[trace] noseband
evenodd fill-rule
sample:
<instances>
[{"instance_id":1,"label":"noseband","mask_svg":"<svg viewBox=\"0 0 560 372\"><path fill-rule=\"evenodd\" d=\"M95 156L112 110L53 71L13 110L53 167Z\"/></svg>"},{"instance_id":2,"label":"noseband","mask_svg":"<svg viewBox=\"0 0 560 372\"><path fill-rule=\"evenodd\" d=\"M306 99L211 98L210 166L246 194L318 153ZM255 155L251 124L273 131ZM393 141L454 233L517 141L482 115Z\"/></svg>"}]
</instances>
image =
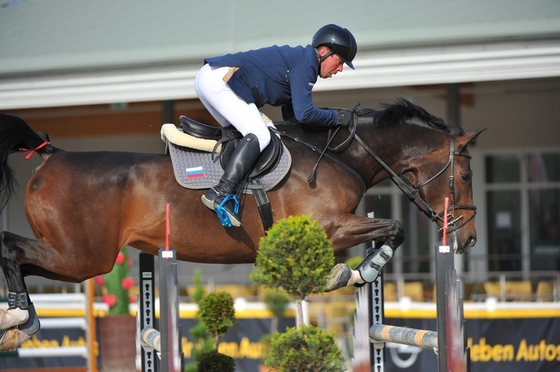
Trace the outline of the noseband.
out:
<instances>
[{"instance_id":1,"label":"noseband","mask_svg":"<svg viewBox=\"0 0 560 372\"><path fill-rule=\"evenodd\" d=\"M410 201L416 205L418 209L434 222L440 221L444 221L443 216L446 212L448 217L447 233L451 233L461 228L473 219L476 214L476 206L470 205L455 204L454 197L455 192L454 173L454 156L462 156L471 159L471 157L468 153L455 151L455 136L451 133L450 140L450 144L449 159L442 169L433 176L415 188L403 181L387 164L383 162L363 140L354 132L354 137L364 148L391 176L391 180L403 193ZM451 201L447 211L438 212L419 196L419 190L441 175L447 168L450 168L449 187L450 187ZM461 209L475 211L470 218L458 225L455 224L463 219L463 214L455 218L455 211Z\"/></svg>"}]
</instances>

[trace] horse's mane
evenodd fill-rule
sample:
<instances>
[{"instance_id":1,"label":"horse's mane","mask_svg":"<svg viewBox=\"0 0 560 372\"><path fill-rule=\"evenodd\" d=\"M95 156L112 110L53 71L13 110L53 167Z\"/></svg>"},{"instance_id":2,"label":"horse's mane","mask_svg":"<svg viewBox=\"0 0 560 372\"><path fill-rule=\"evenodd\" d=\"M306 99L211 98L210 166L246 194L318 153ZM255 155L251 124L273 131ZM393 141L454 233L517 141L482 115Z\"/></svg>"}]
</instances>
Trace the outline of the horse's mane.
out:
<instances>
[{"instance_id":1,"label":"horse's mane","mask_svg":"<svg viewBox=\"0 0 560 372\"><path fill-rule=\"evenodd\" d=\"M431 114L421 107L416 105L405 99L401 98L394 103L390 104L382 104L380 110L370 109L364 109L356 111L356 115L360 117L373 117L374 128L380 128L409 125L418 125L442 131L449 134L463 135L464 133L461 127L448 125L440 118Z\"/></svg>"},{"instance_id":2,"label":"horse's mane","mask_svg":"<svg viewBox=\"0 0 560 372\"><path fill-rule=\"evenodd\" d=\"M431 114L424 109L403 98L399 98L392 104L385 103L380 105L380 109L367 108L358 110L355 113L358 118L364 118L358 122L371 124L371 119L373 119L374 128L382 128L402 126L417 125L441 131L448 134L462 135L466 134L461 127L452 125L447 125L442 118L436 116ZM324 131L329 127L313 126L305 126L308 131ZM294 117L282 123L290 125L295 125L299 123ZM329 107L329 109L338 110L344 110L346 109Z\"/></svg>"}]
</instances>

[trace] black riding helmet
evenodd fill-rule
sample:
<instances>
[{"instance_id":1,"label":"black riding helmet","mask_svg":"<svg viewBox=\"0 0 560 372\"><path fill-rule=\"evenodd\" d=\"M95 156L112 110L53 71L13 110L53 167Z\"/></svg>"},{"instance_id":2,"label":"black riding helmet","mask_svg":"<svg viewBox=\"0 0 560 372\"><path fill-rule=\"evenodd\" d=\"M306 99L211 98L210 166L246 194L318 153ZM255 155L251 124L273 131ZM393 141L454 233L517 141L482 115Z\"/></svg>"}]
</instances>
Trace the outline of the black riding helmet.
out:
<instances>
[{"instance_id":1,"label":"black riding helmet","mask_svg":"<svg viewBox=\"0 0 560 372\"><path fill-rule=\"evenodd\" d=\"M317 48L323 45L329 47L332 53L337 54L350 68L355 69L352 63L357 51L357 44L355 39L349 30L335 24L329 24L319 29L312 39L312 47ZM330 55L330 53L322 58L322 60Z\"/></svg>"}]
</instances>

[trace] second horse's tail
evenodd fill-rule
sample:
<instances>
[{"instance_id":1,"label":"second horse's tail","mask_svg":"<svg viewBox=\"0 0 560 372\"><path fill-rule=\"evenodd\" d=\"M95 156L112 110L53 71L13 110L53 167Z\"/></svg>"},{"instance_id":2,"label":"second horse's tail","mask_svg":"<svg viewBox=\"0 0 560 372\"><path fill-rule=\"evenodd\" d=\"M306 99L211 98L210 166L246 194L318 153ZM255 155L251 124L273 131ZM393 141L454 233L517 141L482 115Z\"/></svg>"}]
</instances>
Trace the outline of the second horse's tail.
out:
<instances>
[{"instance_id":1,"label":"second horse's tail","mask_svg":"<svg viewBox=\"0 0 560 372\"><path fill-rule=\"evenodd\" d=\"M8 156L13 153L19 151L31 151L30 154L37 152L44 161L51 154L59 150L49 144L47 137L43 138L37 133L24 121L20 117L0 113L0 212L2 211L13 193L15 181L14 173L8 163Z\"/></svg>"}]
</instances>

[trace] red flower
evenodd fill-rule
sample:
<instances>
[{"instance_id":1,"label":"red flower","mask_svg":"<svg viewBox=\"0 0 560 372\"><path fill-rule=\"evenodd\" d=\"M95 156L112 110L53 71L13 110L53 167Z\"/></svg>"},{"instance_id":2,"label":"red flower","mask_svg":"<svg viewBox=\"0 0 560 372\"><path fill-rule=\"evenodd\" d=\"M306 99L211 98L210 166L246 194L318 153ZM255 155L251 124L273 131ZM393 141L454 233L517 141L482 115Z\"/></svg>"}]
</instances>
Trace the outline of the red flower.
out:
<instances>
[{"instance_id":1,"label":"red flower","mask_svg":"<svg viewBox=\"0 0 560 372\"><path fill-rule=\"evenodd\" d=\"M124 263L126 257L125 256L122 252L119 252L116 259L116 263L119 264L119 265Z\"/></svg>"},{"instance_id":2,"label":"red flower","mask_svg":"<svg viewBox=\"0 0 560 372\"><path fill-rule=\"evenodd\" d=\"M131 278L133 277L127 277L123 279L121 283L123 289L127 290L127 291L131 289L134 285L134 280Z\"/></svg>"},{"instance_id":3,"label":"red flower","mask_svg":"<svg viewBox=\"0 0 560 372\"><path fill-rule=\"evenodd\" d=\"M117 301L117 299L115 295L113 294L107 294L102 296L103 301L107 304L110 308L115 306Z\"/></svg>"},{"instance_id":4,"label":"red flower","mask_svg":"<svg viewBox=\"0 0 560 372\"><path fill-rule=\"evenodd\" d=\"M137 296L132 295L130 296L129 297L129 303L136 303L137 301Z\"/></svg>"},{"instance_id":5,"label":"red flower","mask_svg":"<svg viewBox=\"0 0 560 372\"><path fill-rule=\"evenodd\" d=\"M104 283L104 277L100 275L94 278L95 283L100 287L103 287Z\"/></svg>"}]
</instances>

